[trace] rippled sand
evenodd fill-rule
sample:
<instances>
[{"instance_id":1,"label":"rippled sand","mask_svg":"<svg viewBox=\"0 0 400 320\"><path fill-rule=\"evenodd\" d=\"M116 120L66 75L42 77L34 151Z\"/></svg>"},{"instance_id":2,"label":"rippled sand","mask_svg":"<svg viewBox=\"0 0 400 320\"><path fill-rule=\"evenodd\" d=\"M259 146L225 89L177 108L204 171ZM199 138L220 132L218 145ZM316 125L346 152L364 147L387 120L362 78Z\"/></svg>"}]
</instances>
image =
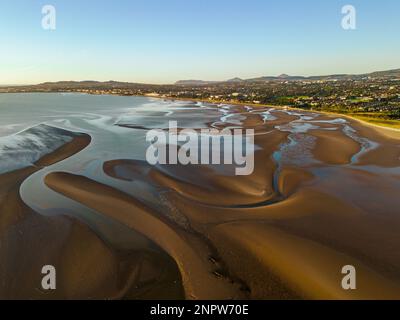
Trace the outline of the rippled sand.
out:
<instances>
[{"instance_id":1,"label":"rippled sand","mask_svg":"<svg viewBox=\"0 0 400 320\"><path fill-rule=\"evenodd\" d=\"M263 108L192 103L163 110L147 109L121 118L115 126L133 135L143 137L146 131L153 128L167 129L169 120L176 120L181 128L255 128L255 172L249 176L235 176L231 165L163 165L151 166L142 158L135 156L110 159L94 159L101 164L93 171L88 164L75 171L63 169L62 162L54 169L48 165L73 154L86 146L75 139L64 147L70 149L56 152L39 160L37 166L49 166L48 170L32 167L1 175L0 203L3 209L0 219L0 257L3 262L0 267L0 297L69 298L298 299L363 299L400 298L400 134L368 126L354 120L314 113ZM60 271L58 281L62 288L53 295L39 291L38 273L26 271L40 266L46 255L52 255ZM19 184L36 171L39 176L23 189L23 193L40 178L51 192L48 205L38 195L34 200L41 205L36 212L22 202L32 203L33 198L21 199L18 192ZM341 286L341 268L346 265L354 265L357 270L357 291L344 291ZM87 211L77 216L76 203ZM44 248L38 253L32 248ZM61 210L63 216L53 215Z\"/></svg>"}]
</instances>

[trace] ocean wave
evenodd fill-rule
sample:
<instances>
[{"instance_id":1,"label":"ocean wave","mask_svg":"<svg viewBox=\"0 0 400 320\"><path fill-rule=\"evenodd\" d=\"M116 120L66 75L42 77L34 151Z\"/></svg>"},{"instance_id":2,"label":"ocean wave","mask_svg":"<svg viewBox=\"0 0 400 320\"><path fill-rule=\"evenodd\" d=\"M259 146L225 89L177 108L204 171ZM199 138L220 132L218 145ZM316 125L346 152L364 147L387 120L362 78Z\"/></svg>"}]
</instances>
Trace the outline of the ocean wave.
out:
<instances>
[{"instance_id":1,"label":"ocean wave","mask_svg":"<svg viewBox=\"0 0 400 320\"><path fill-rule=\"evenodd\" d=\"M78 134L73 132L62 129L44 124L41 124L9 136L0 137L0 174L19 169L32 165L42 157L45 155L54 151L66 143L70 142Z\"/></svg>"}]
</instances>

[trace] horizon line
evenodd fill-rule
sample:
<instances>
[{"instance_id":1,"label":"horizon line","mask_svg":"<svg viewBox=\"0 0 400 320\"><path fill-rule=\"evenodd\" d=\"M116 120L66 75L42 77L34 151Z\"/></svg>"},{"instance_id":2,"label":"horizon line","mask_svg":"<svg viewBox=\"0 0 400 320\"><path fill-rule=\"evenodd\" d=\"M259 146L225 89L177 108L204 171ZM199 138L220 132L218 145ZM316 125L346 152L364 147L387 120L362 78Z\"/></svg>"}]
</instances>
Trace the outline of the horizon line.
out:
<instances>
[{"instance_id":1,"label":"horizon line","mask_svg":"<svg viewBox=\"0 0 400 320\"><path fill-rule=\"evenodd\" d=\"M312 77L323 77L339 75L357 76L370 74L373 73L393 71L400 70L400 68L390 68L392 69L378 70L368 72L358 73L344 73L318 74L305 76L303 75L292 75L284 73L277 75L265 75L257 76L250 78L246 78L237 76L229 79L223 80L206 80L193 78L187 79L183 79L177 80L172 83L156 83L129 81L125 81L113 80L111 79L102 81L100 80L87 79L81 80L64 80L46 81L37 83L23 84L0 84L0 87L17 86L23 87L24 86L32 86L39 85L47 83L70 82L97 82L102 83L111 82L128 83L132 84L155 85L173 85L180 81L192 81L215 82L226 82L233 79L239 79L244 81L266 77L278 78L282 76L311 78Z\"/></svg>"}]
</instances>

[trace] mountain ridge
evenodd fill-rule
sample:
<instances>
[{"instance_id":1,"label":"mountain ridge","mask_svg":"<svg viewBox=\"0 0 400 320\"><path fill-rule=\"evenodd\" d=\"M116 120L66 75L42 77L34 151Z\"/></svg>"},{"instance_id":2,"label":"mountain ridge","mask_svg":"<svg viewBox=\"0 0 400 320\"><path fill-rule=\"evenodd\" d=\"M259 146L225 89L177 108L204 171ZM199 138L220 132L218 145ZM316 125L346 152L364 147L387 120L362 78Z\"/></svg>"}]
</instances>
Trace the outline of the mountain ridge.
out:
<instances>
[{"instance_id":1,"label":"mountain ridge","mask_svg":"<svg viewBox=\"0 0 400 320\"><path fill-rule=\"evenodd\" d=\"M263 76L254 78L244 79L238 78L238 77L224 81L217 81L195 80L180 80L174 83L175 85L196 84L200 85L203 84L221 83L230 82L246 82L269 81L289 81L308 80L312 80L316 81L321 80L332 80L359 79L367 77L379 77L396 76L400 78L400 68L396 69L393 69L381 71L376 71L368 73L358 74L337 74L314 76L306 76L296 75L292 76L284 73L278 76Z\"/></svg>"},{"instance_id":2,"label":"mountain ridge","mask_svg":"<svg viewBox=\"0 0 400 320\"><path fill-rule=\"evenodd\" d=\"M76 81L72 80L68 81L44 82L39 84L29 85L22 85L18 87L40 88L41 87L52 87L56 88L61 87L72 88L70 89L85 87L111 88L134 87L140 87L144 86L148 87L171 86L196 86L225 84L235 84L256 82L283 81L287 82L294 81L300 81L339 80L354 80L368 78L396 78L400 79L400 68L381 71L375 71L370 73L358 74L337 74L317 76L301 76L297 75L293 76L285 74L282 74L278 76L264 76L248 79L244 79L237 77L222 81L192 80L180 80L172 84L152 84L132 82L115 81L115 80L102 81L90 80ZM8 86L2 86L2 88L11 87L17 87L10 85Z\"/></svg>"}]
</instances>

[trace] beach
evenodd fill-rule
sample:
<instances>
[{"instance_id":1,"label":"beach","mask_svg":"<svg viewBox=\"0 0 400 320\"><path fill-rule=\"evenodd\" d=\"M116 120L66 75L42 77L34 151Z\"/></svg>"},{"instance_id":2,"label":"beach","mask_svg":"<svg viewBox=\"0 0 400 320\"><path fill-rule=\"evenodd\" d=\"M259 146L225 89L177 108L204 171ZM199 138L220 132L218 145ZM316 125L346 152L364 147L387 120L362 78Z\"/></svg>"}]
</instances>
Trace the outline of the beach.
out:
<instances>
[{"instance_id":1,"label":"beach","mask_svg":"<svg viewBox=\"0 0 400 320\"><path fill-rule=\"evenodd\" d=\"M41 157L32 166L0 174L0 297L7 299L223 299L400 299L400 218L398 209L400 204L400 132L376 127L339 115L265 107L149 99L146 105L128 112L124 109L117 118L87 116L87 123L73 119L67 125L74 128L81 126L83 133L71 132L72 140ZM144 157L146 147L145 132L155 128L166 130L171 119L177 121L179 130L190 128L197 131L207 128L223 129L238 128L254 130L254 172L246 176L235 175L233 164L210 165L149 164ZM52 293L40 289L41 267L48 264L56 266L58 289ZM357 269L357 290L343 290L341 269L348 264Z\"/></svg>"},{"instance_id":2,"label":"beach","mask_svg":"<svg viewBox=\"0 0 400 320\"><path fill-rule=\"evenodd\" d=\"M73 140L37 161L33 166L0 175L0 262L0 299L116 299L129 298L133 299L182 298L183 294L179 284L180 276L177 272L173 261L145 239L135 239L138 245L137 250L121 250L111 247L82 222L64 215L53 217L42 216L24 204L19 194L19 188L23 180L35 172L69 157L80 151L90 144L91 139L90 135L78 135ZM57 291L47 292L40 287L42 277L41 270L43 265L53 264L61 275L61 281ZM159 265L163 268L162 273L158 269Z\"/></svg>"}]
</instances>

